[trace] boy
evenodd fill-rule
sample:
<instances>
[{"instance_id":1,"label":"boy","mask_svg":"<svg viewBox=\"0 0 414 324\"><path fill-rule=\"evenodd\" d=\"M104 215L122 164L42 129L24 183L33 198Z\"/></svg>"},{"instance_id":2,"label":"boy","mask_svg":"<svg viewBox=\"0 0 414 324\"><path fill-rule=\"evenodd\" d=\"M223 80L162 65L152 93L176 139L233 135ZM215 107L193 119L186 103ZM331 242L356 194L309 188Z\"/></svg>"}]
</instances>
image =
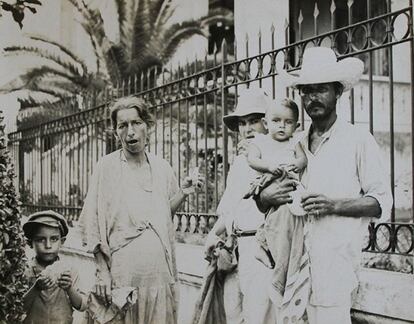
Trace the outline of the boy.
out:
<instances>
[{"instance_id":1,"label":"boy","mask_svg":"<svg viewBox=\"0 0 414 324\"><path fill-rule=\"evenodd\" d=\"M59 260L59 252L65 240L68 230L68 226L66 221L63 216L53 211L49 210L35 213L29 216L28 220L23 226L23 230L28 242L29 246L34 249L36 255L29 263L26 272L29 281L30 287L24 296L24 305L27 315L23 323L38 324L51 323L68 324L72 323L72 318L73 308L82 311L86 309L86 296L79 291L77 287L77 282L78 276L76 271L70 266Z\"/></svg>"},{"instance_id":2,"label":"boy","mask_svg":"<svg viewBox=\"0 0 414 324\"><path fill-rule=\"evenodd\" d=\"M299 180L299 175L307 165L307 159L303 149L299 143L293 140L293 136L298 126L298 119L299 111L296 103L288 99L283 99L268 106L263 122L268 131L267 135L259 134L253 139L248 149L248 154L247 158L249 166L261 174L252 186L245 198L255 195L264 187L274 180L278 181L287 177L296 180L296 190L291 193L292 203L281 206L277 209L270 209L266 214L265 223L258 229L256 237L261 247L256 253L256 258L270 268L274 268L270 296L277 308L278 318L286 311L282 307L288 297L285 293L288 287L290 291L286 294L290 295L292 283L290 279L297 276L305 253L303 237L304 224L303 217L306 213L302 208L300 202L301 196L305 191ZM291 309L294 304L288 310L300 318L306 305L301 305L296 309Z\"/></svg>"}]
</instances>

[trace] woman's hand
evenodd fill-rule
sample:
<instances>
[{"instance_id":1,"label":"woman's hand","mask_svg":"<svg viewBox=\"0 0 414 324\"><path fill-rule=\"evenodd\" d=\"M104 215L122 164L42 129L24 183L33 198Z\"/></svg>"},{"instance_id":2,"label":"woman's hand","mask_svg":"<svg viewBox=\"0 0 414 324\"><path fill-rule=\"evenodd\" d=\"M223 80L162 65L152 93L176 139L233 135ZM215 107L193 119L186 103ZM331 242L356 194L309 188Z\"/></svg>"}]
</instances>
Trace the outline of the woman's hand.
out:
<instances>
[{"instance_id":1,"label":"woman's hand","mask_svg":"<svg viewBox=\"0 0 414 324\"><path fill-rule=\"evenodd\" d=\"M243 155L247 156L248 152L249 144L250 144L250 140L248 139L242 139L238 142L237 146L237 150L239 155Z\"/></svg>"},{"instance_id":2,"label":"woman's hand","mask_svg":"<svg viewBox=\"0 0 414 324\"><path fill-rule=\"evenodd\" d=\"M205 258L208 259L213 257L214 251L218 244L220 242L224 244L225 243L220 237L215 234L211 232L210 232L207 237L204 249Z\"/></svg>"},{"instance_id":3,"label":"woman's hand","mask_svg":"<svg viewBox=\"0 0 414 324\"><path fill-rule=\"evenodd\" d=\"M110 273L107 271L97 271L96 277L95 292L96 296L99 298L108 306L112 303L112 299L111 290L112 281Z\"/></svg>"},{"instance_id":4,"label":"woman's hand","mask_svg":"<svg viewBox=\"0 0 414 324\"><path fill-rule=\"evenodd\" d=\"M186 177L183 181L181 187L181 189L185 195L188 195L195 192L199 192L202 188L204 185L205 179L204 181L204 176L203 176L199 173L198 166L191 171L191 175Z\"/></svg>"}]
</instances>

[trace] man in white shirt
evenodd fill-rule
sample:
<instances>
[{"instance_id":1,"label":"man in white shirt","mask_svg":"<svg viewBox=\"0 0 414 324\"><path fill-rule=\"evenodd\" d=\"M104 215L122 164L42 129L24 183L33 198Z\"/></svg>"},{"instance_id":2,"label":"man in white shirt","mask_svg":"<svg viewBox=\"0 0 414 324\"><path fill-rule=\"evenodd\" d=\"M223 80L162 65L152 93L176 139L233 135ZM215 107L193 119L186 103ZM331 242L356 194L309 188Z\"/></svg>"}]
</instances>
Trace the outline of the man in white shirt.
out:
<instances>
[{"instance_id":1,"label":"man in white shirt","mask_svg":"<svg viewBox=\"0 0 414 324\"><path fill-rule=\"evenodd\" d=\"M226 314L227 324L274 324L276 320L273 307L270 300L268 291L271 277L271 270L264 267L255 258L257 243L254 236L257 229L264 220L264 216L257 208L255 202L251 199L242 199L250 187L250 183L257 173L247 164L246 151L249 141L258 133L264 134L266 131L262 122L266 110L267 100L263 92L255 89L240 92L236 109L233 113L223 117L224 124L231 130L239 133L241 139L238 146L239 154L235 158L228 175L226 189L217 208L218 220L209 234L206 243L206 254L210 254L220 239L219 236L226 231L228 236L235 235L237 239L238 253L239 257L236 270L226 275L224 289L224 306Z\"/></svg>"},{"instance_id":2,"label":"man in white shirt","mask_svg":"<svg viewBox=\"0 0 414 324\"><path fill-rule=\"evenodd\" d=\"M310 324L329 324L333 323L350 324L351 294L358 285L357 271L359 267L363 237L367 230L367 226L371 217L387 217L392 205L392 198L387 173L383 167L379 147L370 133L337 118L337 101L343 92L353 87L359 79L363 71L363 62L355 58L348 58L338 62L335 53L329 48L316 47L304 51L302 68L298 77L294 78L292 85L299 90L306 111L312 121L311 125L302 133L300 141L308 160L308 165L302 178L302 182L307 192L302 198L302 205L308 214L306 229L305 244L309 254L310 266L311 292L307 311ZM258 205L263 211L271 205L277 206L290 201L287 193L276 185L271 185L262 191L258 200Z\"/></svg>"}]
</instances>

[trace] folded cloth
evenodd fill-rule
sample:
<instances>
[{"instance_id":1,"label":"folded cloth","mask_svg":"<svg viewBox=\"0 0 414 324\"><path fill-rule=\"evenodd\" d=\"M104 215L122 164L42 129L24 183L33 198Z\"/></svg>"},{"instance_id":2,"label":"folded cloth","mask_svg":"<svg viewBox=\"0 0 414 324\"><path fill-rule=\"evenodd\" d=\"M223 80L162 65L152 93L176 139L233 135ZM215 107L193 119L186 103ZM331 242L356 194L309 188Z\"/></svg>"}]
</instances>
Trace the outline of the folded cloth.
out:
<instances>
[{"instance_id":1,"label":"folded cloth","mask_svg":"<svg viewBox=\"0 0 414 324\"><path fill-rule=\"evenodd\" d=\"M205 273L201 289L201 293L197 301L191 323L196 324L226 324L226 319L224 307L224 274L217 271L217 257L214 257L210 262Z\"/></svg>"},{"instance_id":2,"label":"folded cloth","mask_svg":"<svg viewBox=\"0 0 414 324\"><path fill-rule=\"evenodd\" d=\"M305 192L305 188L303 186L300 182L297 182L297 184L295 190L289 193L292 199L292 203L287 205L289 208L291 212L294 216L304 216L306 215L306 211L302 208L301 202L302 196L303 196Z\"/></svg>"},{"instance_id":3,"label":"folded cloth","mask_svg":"<svg viewBox=\"0 0 414 324\"><path fill-rule=\"evenodd\" d=\"M275 265L272 276L272 287L270 294L272 300L280 310L278 316L280 323L296 323L303 316L309 299L310 285L309 260L304 242L305 238L305 232L304 227L305 217L299 217L292 215L288 204L280 206L278 209L271 209L267 216L264 230L266 242L271 253L275 261Z\"/></svg>"},{"instance_id":4,"label":"folded cloth","mask_svg":"<svg viewBox=\"0 0 414 324\"><path fill-rule=\"evenodd\" d=\"M117 317L122 317L124 312L128 307L136 302L137 298L137 288L131 287L120 287L112 290L112 301L111 305L107 306L104 304L102 300L93 293L90 294L88 301L87 311L90 316L94 321L98 323L103 324L110 322Z\"/></svg>"},{"instance_id":5,"label":"folded cloth","mask_svg":"<svg viewBox=\"0 0 414 324\"><path fill-rule=\"evenodd\" d=\"M227 273L234 271L234 270L237 265L237 259L235 253L236 241L233 236L228 236L224 244L223 243L219 243L216 248L214 254L217 255L217 271Z\"/></svg>"},{"instance_id":6,"label":"folded cloth","mask_svg":"<svg viewBox=\"0 0 414 324\"><path fill-rule=\"evenodd\" d=\"M270 173L259 174L251 183L248 192L242 198L247 199L253 196L255 196L259 195L262 190L266 187L272 183L272 181L280 177L281 176L277 176ZM282 177L284 177L283 174Z\"/></svg>"}]
</instances>

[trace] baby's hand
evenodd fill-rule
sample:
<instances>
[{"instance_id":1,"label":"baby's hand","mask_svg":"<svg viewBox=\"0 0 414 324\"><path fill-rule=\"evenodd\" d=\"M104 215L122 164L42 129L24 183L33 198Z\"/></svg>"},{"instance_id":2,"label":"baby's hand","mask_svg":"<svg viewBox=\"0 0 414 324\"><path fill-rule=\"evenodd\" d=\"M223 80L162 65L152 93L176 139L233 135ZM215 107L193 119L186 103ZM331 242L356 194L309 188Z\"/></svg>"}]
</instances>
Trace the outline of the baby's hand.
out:
<instances>
[{"instance_id":1,"label":"baby's hand","mask_svg":"<svg viewBox=\"0 0 414 324\"><path fill-rule=\"evenodd\" d=\"M73 283L70 271L64 271L60 276L57 281L58 286L63 289L66 290L70 289L71 288Z\"/></svg>"},{"instance_id":2,"label":"baby's hand","mask_svg":"<svg viewBox=\"0 0 414 324\"><path fill-rule=\"evenodd\" d=\"M48 276L46 276L42 274L40 274L35 283L35 287L39 290L45 290L51 288L55 285L55 282Z\"/></svg>"},{"instance_id":3,"label":"baby's hand","mask_svg":"<svg viewBox=\"0 0 414 324\"><path fill-rule=\"evenodd\" d=\"M268 171L274 175L278 177L282 176L283 172L283 171L280 165L271 165L268 167Z\"/></svg>"},{"instance_id":4,"label":"baby's hand","mask_svg":"<svg viewBox=\"0 0 414 324\"><path fill-rule=\"evenodd\" d=\"M237 145L237 148L238 154L247 156L250 143L250 141L246 139L241 139Z\"/></svg>"},{"instance_id":5,"label":"baby's hand","mask_svg":"<svg viewBox=\"0 0 414 324\"><path fill-rule=\"evenodd\" d=\"M293 164L290 164L286 166L286 171L291 172L299 173L301 171L299 167L297 165Z\"/></svg>"}]
</instances>

